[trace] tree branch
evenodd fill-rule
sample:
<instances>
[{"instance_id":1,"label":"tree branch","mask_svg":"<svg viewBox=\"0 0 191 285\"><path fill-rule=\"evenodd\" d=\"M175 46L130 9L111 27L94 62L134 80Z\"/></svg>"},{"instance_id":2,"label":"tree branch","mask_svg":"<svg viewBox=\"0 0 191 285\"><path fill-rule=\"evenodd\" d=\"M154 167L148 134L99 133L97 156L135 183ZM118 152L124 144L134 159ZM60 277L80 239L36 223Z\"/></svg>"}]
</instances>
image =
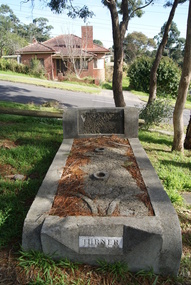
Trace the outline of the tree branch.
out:
<instances>
[{"instance_id":1,"label":"tree branch","mask_svg":"<svg viewBox=\"0 0 191 285\"><path fill-rule=\"evenodd\" d=\"M145 8L151 4L151 3L155 1L153 0L151 0L151 1L143 6L137 8L133 11L131 12L133 13L131 13L129 18L131 18L134 13L138 10L144 9Z\"/></svg>"}]
</instances>

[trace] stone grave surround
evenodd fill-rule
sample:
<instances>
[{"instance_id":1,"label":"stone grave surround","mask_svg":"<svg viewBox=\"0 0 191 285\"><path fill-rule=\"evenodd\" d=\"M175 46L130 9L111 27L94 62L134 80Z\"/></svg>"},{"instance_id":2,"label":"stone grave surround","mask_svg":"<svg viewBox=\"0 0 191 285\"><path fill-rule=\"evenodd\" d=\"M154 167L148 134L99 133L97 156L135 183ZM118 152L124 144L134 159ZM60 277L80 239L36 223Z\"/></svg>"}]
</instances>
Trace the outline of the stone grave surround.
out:
<instances>
[{"instance_id":1,"label":"stone grave surround","mask_svg":"<svg viewBox=\"0 0 191 285\"><path fill-rule=\"evenodd\" d=\"M46 254L52 255L55 259L66 258L75 261L91 264L96 264L99 259L109 262L114 262L119 261L127 263L130 270L135 272L141 270L149 270L152 268L156 274L169 275L176 276L178 273L182 250L181 231L179 221L176 212L163 188L159 179L138 139L138 112L136 108L101 108L97 109L87 108L81 108L77 109L69 108L63 111L63 129L64 139L50 167L38 192L24 222L22 241L22 246L24 250L35 250L42 251ZM109 135L114 134L123 137L128 138L147 190L153 210L154 216L140 216L134 217L114 216L110 217L88 216L73 216L61 217L49 215L57 190L58 184L73 143L73 138L90 137L101 135Z\"/></svg>"}]
</instances>

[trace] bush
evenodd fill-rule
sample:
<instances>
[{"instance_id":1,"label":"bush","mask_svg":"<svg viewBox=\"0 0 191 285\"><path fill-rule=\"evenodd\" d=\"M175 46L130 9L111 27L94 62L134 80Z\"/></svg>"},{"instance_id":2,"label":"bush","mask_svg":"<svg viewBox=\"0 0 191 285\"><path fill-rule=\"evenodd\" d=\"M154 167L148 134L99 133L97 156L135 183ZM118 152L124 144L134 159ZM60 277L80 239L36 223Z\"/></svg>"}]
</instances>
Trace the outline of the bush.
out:
<instances>
[{"instance_id":1,"label":"bush","mask_svg":"<svg viewBox=\"0 0 191 285\"><path fill-rule=\"evenodd\" d=\"M15 72L19 73L28 74L29 72L29 67L27 65L21 64L17 64L15 67Z\"/></svg>"},{"instance_id":2,"label":"bush","mask_svg":"<svg viewBox=\"0 0 191 285\"><path fill-rule=\"evenodd\" d=\"M29 67L25 65L21 64L18 64L16 60L12 59L7 59L1 58L0 61L0 70L6 71L9 70L15 72L27 74L29 71Z\"/></svg>"},{"instance_id":3,"label":"bush","mask_svg":"<svg viewBox=\"0 0 191 285\"><path fill-rule=\"evenodd\" d=\"M150 72L152 65L153 60L151 58L145 57L141 57L134 61L134 63L129 67L128 74L130 81L130 87L138 91L148 92L149 90Z\"/></svg>"},{"instance_id":4,"label":"bush","mask_svg":"<svg viewBox=\"0 0 191 285\"><path fill-rule=\"evenodd\" d=\"M39 60L35 58L33 58L32 60L31 58L30 67L29 73L34 76L36 77L43 78L45 75L45 71L43 66Z\"/></svg>"},{"instance_id":5,"label":"bush","mask_svg":"<svg viewBox=\"0 0 191 285\"><path fill-rule=\"evenodd\" d=\"M167 57L163 57L161 60L158 70L157 75L157 95L159 95L163 97L168 97L169 95L173 98L174 98L178 95L177 94L180 78L181 71L177 64L173 62L173 60ZM153 59L148 57L142 57L135 60L135 61L130 67L128 71L128 75L130 79L130 87L133 88L138 91L142 91L147 93L149 92L150 78L150 74L153 62Z\"/></svg>"},{"instance_id":6,"label":"bush","mask_svg":"<svg viewBox=\"0 0 191 285\"><path fill-rule=\"evenodd\" d=\"M157 88L157 93L162 96L166 98L165 94L167 94L171 95L172 98L176 98L180 80L181 72L180 68L177 65L173 60L167 57L163 57L160 64L158 69Z\"/></svg>"},{"instance_id":7,"label":"bush","mask_svg":"<svg viewBox=\"0 0 191 285\"><path fill-rule=\"evenodd\" d=\"M0 61L0 70L6 71L7 70L11 70L9 69L10 67L10 60L7 60L3 58L1 58Z\"/></svg>"},{"instance_id":8,"label":"bush","mask_svg":"<svg viewBox=\"0 0 191 285\"><path fill-rule=\"evenodd\" d=\"M142 126L142 128L147 129L152 126L154 125L158 125L165 119L169 119L172 117L173 109L173 108L168 100L156 99L156 100L147 106L145 106L140 110L139 114L139 118L144 120L145 122Z\"/></svg>"}]
</instances>

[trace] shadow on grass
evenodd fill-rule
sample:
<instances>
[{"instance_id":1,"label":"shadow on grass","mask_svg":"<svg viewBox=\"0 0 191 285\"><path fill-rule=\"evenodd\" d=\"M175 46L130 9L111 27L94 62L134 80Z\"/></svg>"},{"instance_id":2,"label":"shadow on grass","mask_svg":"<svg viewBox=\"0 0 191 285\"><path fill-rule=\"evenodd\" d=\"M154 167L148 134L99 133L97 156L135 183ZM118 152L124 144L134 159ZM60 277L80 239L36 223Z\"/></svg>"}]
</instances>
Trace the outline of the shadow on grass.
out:
<instances>
[{"instance_id":1,"label":"shadow on grass","mask_svg":"<svg viewBox=\"0 0 191 285\"><path fill-rule=\"evenodd\" d=\"M172 166L178 168L176 169L180 168L184 168L189 170L190 168L191 170L191 162L179 161L169 160L171 161L167 160L169 161L165 160L160 160L162 165L167 166L169 168Z\"/></svg>"},{"instance_id":2,"label":"shadow on grass","mask_svg":"<svg viewBox=\"0 0 191 285\"><path fill-rule=\"evenodd\" d=\"M159 144L162 146L163 145L169 146L171 149L172 144L172 140L167 136L156 133L158 132L154 133L152 131L152 133L148 131L139 131L139 137L140 141L148 143Z\"/></svg>"}]
</instances>

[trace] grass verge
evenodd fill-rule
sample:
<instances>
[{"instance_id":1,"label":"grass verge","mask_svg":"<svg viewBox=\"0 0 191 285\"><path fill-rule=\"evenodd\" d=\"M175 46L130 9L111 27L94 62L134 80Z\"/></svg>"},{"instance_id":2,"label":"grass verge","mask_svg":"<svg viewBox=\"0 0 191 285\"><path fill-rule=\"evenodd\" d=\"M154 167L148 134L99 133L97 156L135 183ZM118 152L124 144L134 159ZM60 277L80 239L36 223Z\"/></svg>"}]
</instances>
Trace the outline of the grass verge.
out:
<instances>
[{"instance_id":1,"label":"grass verge","mask_svg":"<svg viewBox=\"0 0 191 285\"><path fill-rule=\"evenodd\" d=\"M146 272L142 271L136 274L129 272L126 264L118 263L111 265L101 261L97 266L92 266L73 263L67 260L57 261L53 261L50 256L45 256L41 253L37 252L22 252L20 245L21 244L22 228L25 217L30 206L55 155L62 140L62 124L61 120L53 119L45 119L8 115L0 115L0 234L0 284L8 285L27 284L51 284L55 285L70 284L102 284L106 285L112 284L121 285L142 284L146 285L157 284L191 284L191 207L186 206L183 202L181 196L182 191L190 191L191 187L190 177L191 175L191 155L189 151L185 151L184 155L177 153L171 153L172 138L158 133L140 131L139 136L140 140L159 176L167 192L173 201L181 222L183 241L183 255L181 263L180 273L178 279L156 276L152 271ZM16 174L22 175L21 179L16 178Z\"/></svg>"},{"instance_id":2,"label":"grass verge","mask_svg":"<svg viewBox=\"0 0 191 285\"><path fill-rule=\"evenodd\" d=\"M54 88L71 91L79 92L83 92L93 94L101 92L101 88L97 87L96 85L92 85L83 83L79 83L68 81L70 82L64 81L66 82L49 81L45 79L40 79L28 76L29 75L20 74L8 71L6 72L0 71L0 80L13 82L18 83L32 84L38 86L42 86L48 88Z\"/></svg>"}]
</instances>

